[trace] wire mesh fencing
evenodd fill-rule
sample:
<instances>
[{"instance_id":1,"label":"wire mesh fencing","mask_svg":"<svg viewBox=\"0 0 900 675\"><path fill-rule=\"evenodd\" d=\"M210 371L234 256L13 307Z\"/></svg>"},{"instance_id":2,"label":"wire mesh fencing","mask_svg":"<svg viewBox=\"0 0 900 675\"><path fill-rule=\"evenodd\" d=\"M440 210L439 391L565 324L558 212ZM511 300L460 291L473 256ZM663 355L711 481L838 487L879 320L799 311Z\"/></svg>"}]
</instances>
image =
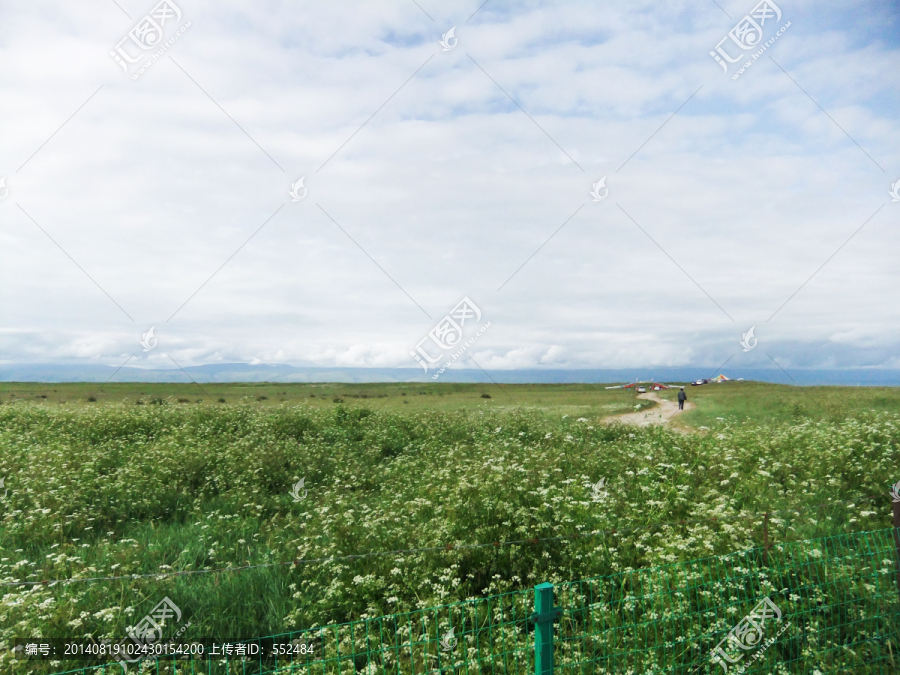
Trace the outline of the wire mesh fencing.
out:
<instances>
[{"instance_id":1,"label":"wire mesh fencing","mask_svg":"<svg viewBox=\"0 0 900 675\"><path fill-rule=\"evenodd\" d=\"M160 658L129 666L128 673L148 672L160 675L264 675L278 673L304 675L552 675L652 674L833 673L873 674L898 672L900 633L899 561L893 528L757 548L725 555L564 583L397 614L247 640L239 653L237 644L185 658ZM64 671L68 675L119 675L126 671L115 663Z\"/></svg>"},{"instance_id":2,"label":"wire mesh fencing","mask_svg":"<svg viewBox=\"0 0 900 675\"><path fill-rule=\"evenodd\" d=\"M555 589L563 614L556 632L555 670L568 674L583 673L810 673L894 673L900 610L897 588L897 556L890 529L882 531L844 535L759 549L564 584Z\"/></svg>"}]
</instances>

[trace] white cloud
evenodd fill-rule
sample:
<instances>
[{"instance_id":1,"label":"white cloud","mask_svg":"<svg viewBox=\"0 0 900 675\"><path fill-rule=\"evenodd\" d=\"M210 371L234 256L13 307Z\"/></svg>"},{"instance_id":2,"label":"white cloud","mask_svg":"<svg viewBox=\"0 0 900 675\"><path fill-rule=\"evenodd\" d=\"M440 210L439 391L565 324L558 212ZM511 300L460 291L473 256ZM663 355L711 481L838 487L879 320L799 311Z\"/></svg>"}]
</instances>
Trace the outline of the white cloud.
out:
<instances>
[{"instance_id":1,"label":"white cloud","mask_svg":"<svg viewBox=\"0 0 900 675\"><path fill-rule=\"evenodd\" d=\"M83 7L48 1L0 7L0 55L9 66L0 76L0 167L11 193L0 205L0 344L7 362L121 362L134 352L138 362L164 366L170 353L182 366L236 361L348 366L414 366L408 351L463 295L473 297L493 325L473 349L483 368L608 367L724 362L750 324L773 353L804 352L804 363L886 363L898 340L895 205L886 192L900 176L896 86L897 24L883 2L858 0L843 10L823 10L812 1L778 3L793 27L735 82L707 54L752 4L710 3L528 4L511 8L490 3L466 24L480 3L420 3L434 21L412 3L179 3L191 27L138 81L125 77L108 53L153 3L120 0L131 21L110 1ZM881 206L881 210L773 318L769 317ZM160 347L145 355L136 343L151 324L157 326ZM587 190L605 174L610 197L594 204ZM436 40L456 24L459 46L442 53ZM304 175L309 197L291 203L287 190ZM771 55L834 119L830 119L767 56ZM489 78L527 110L530 120Z\"/></svg>"}]
</instances>

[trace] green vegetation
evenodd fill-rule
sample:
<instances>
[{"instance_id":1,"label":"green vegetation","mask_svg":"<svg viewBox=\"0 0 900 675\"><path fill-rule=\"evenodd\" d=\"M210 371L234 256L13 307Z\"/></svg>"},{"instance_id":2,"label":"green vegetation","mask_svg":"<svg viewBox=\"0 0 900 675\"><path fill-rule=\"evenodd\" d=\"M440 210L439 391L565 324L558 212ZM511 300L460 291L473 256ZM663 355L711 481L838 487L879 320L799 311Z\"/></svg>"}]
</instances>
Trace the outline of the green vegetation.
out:
<instances>
[{"instance_id":1,"label":"green vegetation","mask_svg":"<svg viewBox=\"0 0 900 675\"><path fill-rule=\"evenodd\" d=\"M688 389L698 408L679 419L707 430L688 435L661 427L639 428L605 424L606 417L648 404L629 392L588 385L491 387L476 385L203 385L209 394L198 404L196 390L184 385L108 385L88 404L89 385L7 385L0 408L0 473L10 494L0 501L0 577L5 582L123 576L116 580L6 588L0 608L0 648L16 635L119 637L166 595L176 601L192 624L185 638L204 636L245 638L410 610L526 588L544 580L557 583L749 549L764 543L763 512L768 512L769 544L889 527L888 483L898 480L899 398L893 390L799 389L751 383L732 383ZM275 563L287 564L236 572L145 578L130 577ZM602 532L591 537L495 547L491 543ZM328 561L321 559L403 549L407 553ZM17 672L6 651L0 658L0 672ZM445 546L476 543L488 547L448 550ZM290 494L301 478L300 501ZM804 416L794 417L793 405L803 405Z\"/></svg>"},{"instance_id":2,"label":"green vegetation","mask_svg":"<svg viewBox=\"0 0 900 675\"><path fill-rule=\"evenodd\" d=\"M331 408L337 403L366 407L376 410L401 410L405 413L423 410L449 411L530 408L561 415L612 415L635 411L635 406L650 407L651 402L635 400L635 392L624 390L605 390L603 385L513 385L440 383L310 384L258 383L119 383L102 385L95 383L0 383L0 402L25 401L52 406L75 408L113 404L156 404L217 406L250 403L263 407L293 406L301 404L308 408Z\"/></svg>"},{"instance_id":3,"label":"green vegetation","mask_svg":"<svg viewBox=\"0 0 900 675\"><path fill-rule=\"evenodd\" d=\"M880 387L799 387L753 382L728 382L720 384L709 384L697 387L685 386L690 401L697 404L697 408L684 414L680 421L693 427L706 426L713 427L721 423L723 417L728 423L745 422L769 424L774 423L794 423L826 421L839 422L863 413L874 412L900 412L900 388ZM676 401L677 389L660 392L662 398Z\"/></svg>"},{"instance_id":4,"label":"green vegetation","mask_svg":"<svg viewBox=\"0 0 900 675\"><path fill-rule=\"evenodd\" d=\"M303 406L308 409L332 408L337 404L387 411L487 411L531 410L549 416L606 417L652 407L652 402L638 399L632 390L607 390L601 384L513 385L442 383L307 384L259 383L121 383L101 385L94 383L45 384L41 383L0 383L0 402L26 401L50 407L61 406L76 408L114 404L127 404L219 407L223 405L252 404L264 408ZM900 412L900 388L876 387L798 387L765 383L732 381L727 383L685 387L689 400L699 406L678 418L678 426L713 428L725 421L731 424L745 422L768 424L775 422L798 423L805 421L839 421L869 412ZM663 398L674 401L678 389L657 392Z\"/></svg>"}]
</instances>

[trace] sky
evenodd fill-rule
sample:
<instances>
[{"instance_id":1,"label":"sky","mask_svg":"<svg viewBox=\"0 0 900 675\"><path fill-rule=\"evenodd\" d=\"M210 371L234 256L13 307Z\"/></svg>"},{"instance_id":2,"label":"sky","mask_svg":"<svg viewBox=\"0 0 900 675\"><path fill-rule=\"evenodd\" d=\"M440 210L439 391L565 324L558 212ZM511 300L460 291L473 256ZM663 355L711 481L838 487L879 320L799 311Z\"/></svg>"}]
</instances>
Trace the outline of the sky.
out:
<instances>
[{"instance_id":1,"label":"sky","mask_svg":"<svg viewBox=\"0 0 900 675\"><path fill-rule=\"evenodd\" d=\"M536 2L404 0L367 3L92 0L77 3L13 0L0 5L0 359L0 363L95 364L152 368L238 363L330 367L454 367L494 369L689 366L812 368L900 367L900 120L900 8L895 0L810 1ZM728 55L727 72L710 53Z\"/></svg>"}]
</instances>

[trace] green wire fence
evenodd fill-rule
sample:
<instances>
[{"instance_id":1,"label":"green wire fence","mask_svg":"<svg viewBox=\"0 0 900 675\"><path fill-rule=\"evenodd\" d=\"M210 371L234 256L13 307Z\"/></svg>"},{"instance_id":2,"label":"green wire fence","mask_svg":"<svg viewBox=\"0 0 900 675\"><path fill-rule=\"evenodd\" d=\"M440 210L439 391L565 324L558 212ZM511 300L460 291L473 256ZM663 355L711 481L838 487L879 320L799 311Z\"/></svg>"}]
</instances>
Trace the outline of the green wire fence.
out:
<instances>
[{"instance_id":1,"label":"green wire fence","mask_svg":"<svg viewBox=\"0 0 900 675\"><path fill-rule=\"evenodd\" d=\"M545 582L532 589L410 612L299 631L246 642L267 645L263 655L248 657L225 654L177 660L168 657L129 667L128 671L172 675L258 675L278 673L304 675L550 675L700 673L842 673L865 674L900 672L900 614L897 530L892 528L752 549L732 554L553 585ZM66 675L119 675L124 669L116 663L68 670ZM312 646L310 652L273 656L269 645L292 643Z\"/></svg>"}]
</instances>

